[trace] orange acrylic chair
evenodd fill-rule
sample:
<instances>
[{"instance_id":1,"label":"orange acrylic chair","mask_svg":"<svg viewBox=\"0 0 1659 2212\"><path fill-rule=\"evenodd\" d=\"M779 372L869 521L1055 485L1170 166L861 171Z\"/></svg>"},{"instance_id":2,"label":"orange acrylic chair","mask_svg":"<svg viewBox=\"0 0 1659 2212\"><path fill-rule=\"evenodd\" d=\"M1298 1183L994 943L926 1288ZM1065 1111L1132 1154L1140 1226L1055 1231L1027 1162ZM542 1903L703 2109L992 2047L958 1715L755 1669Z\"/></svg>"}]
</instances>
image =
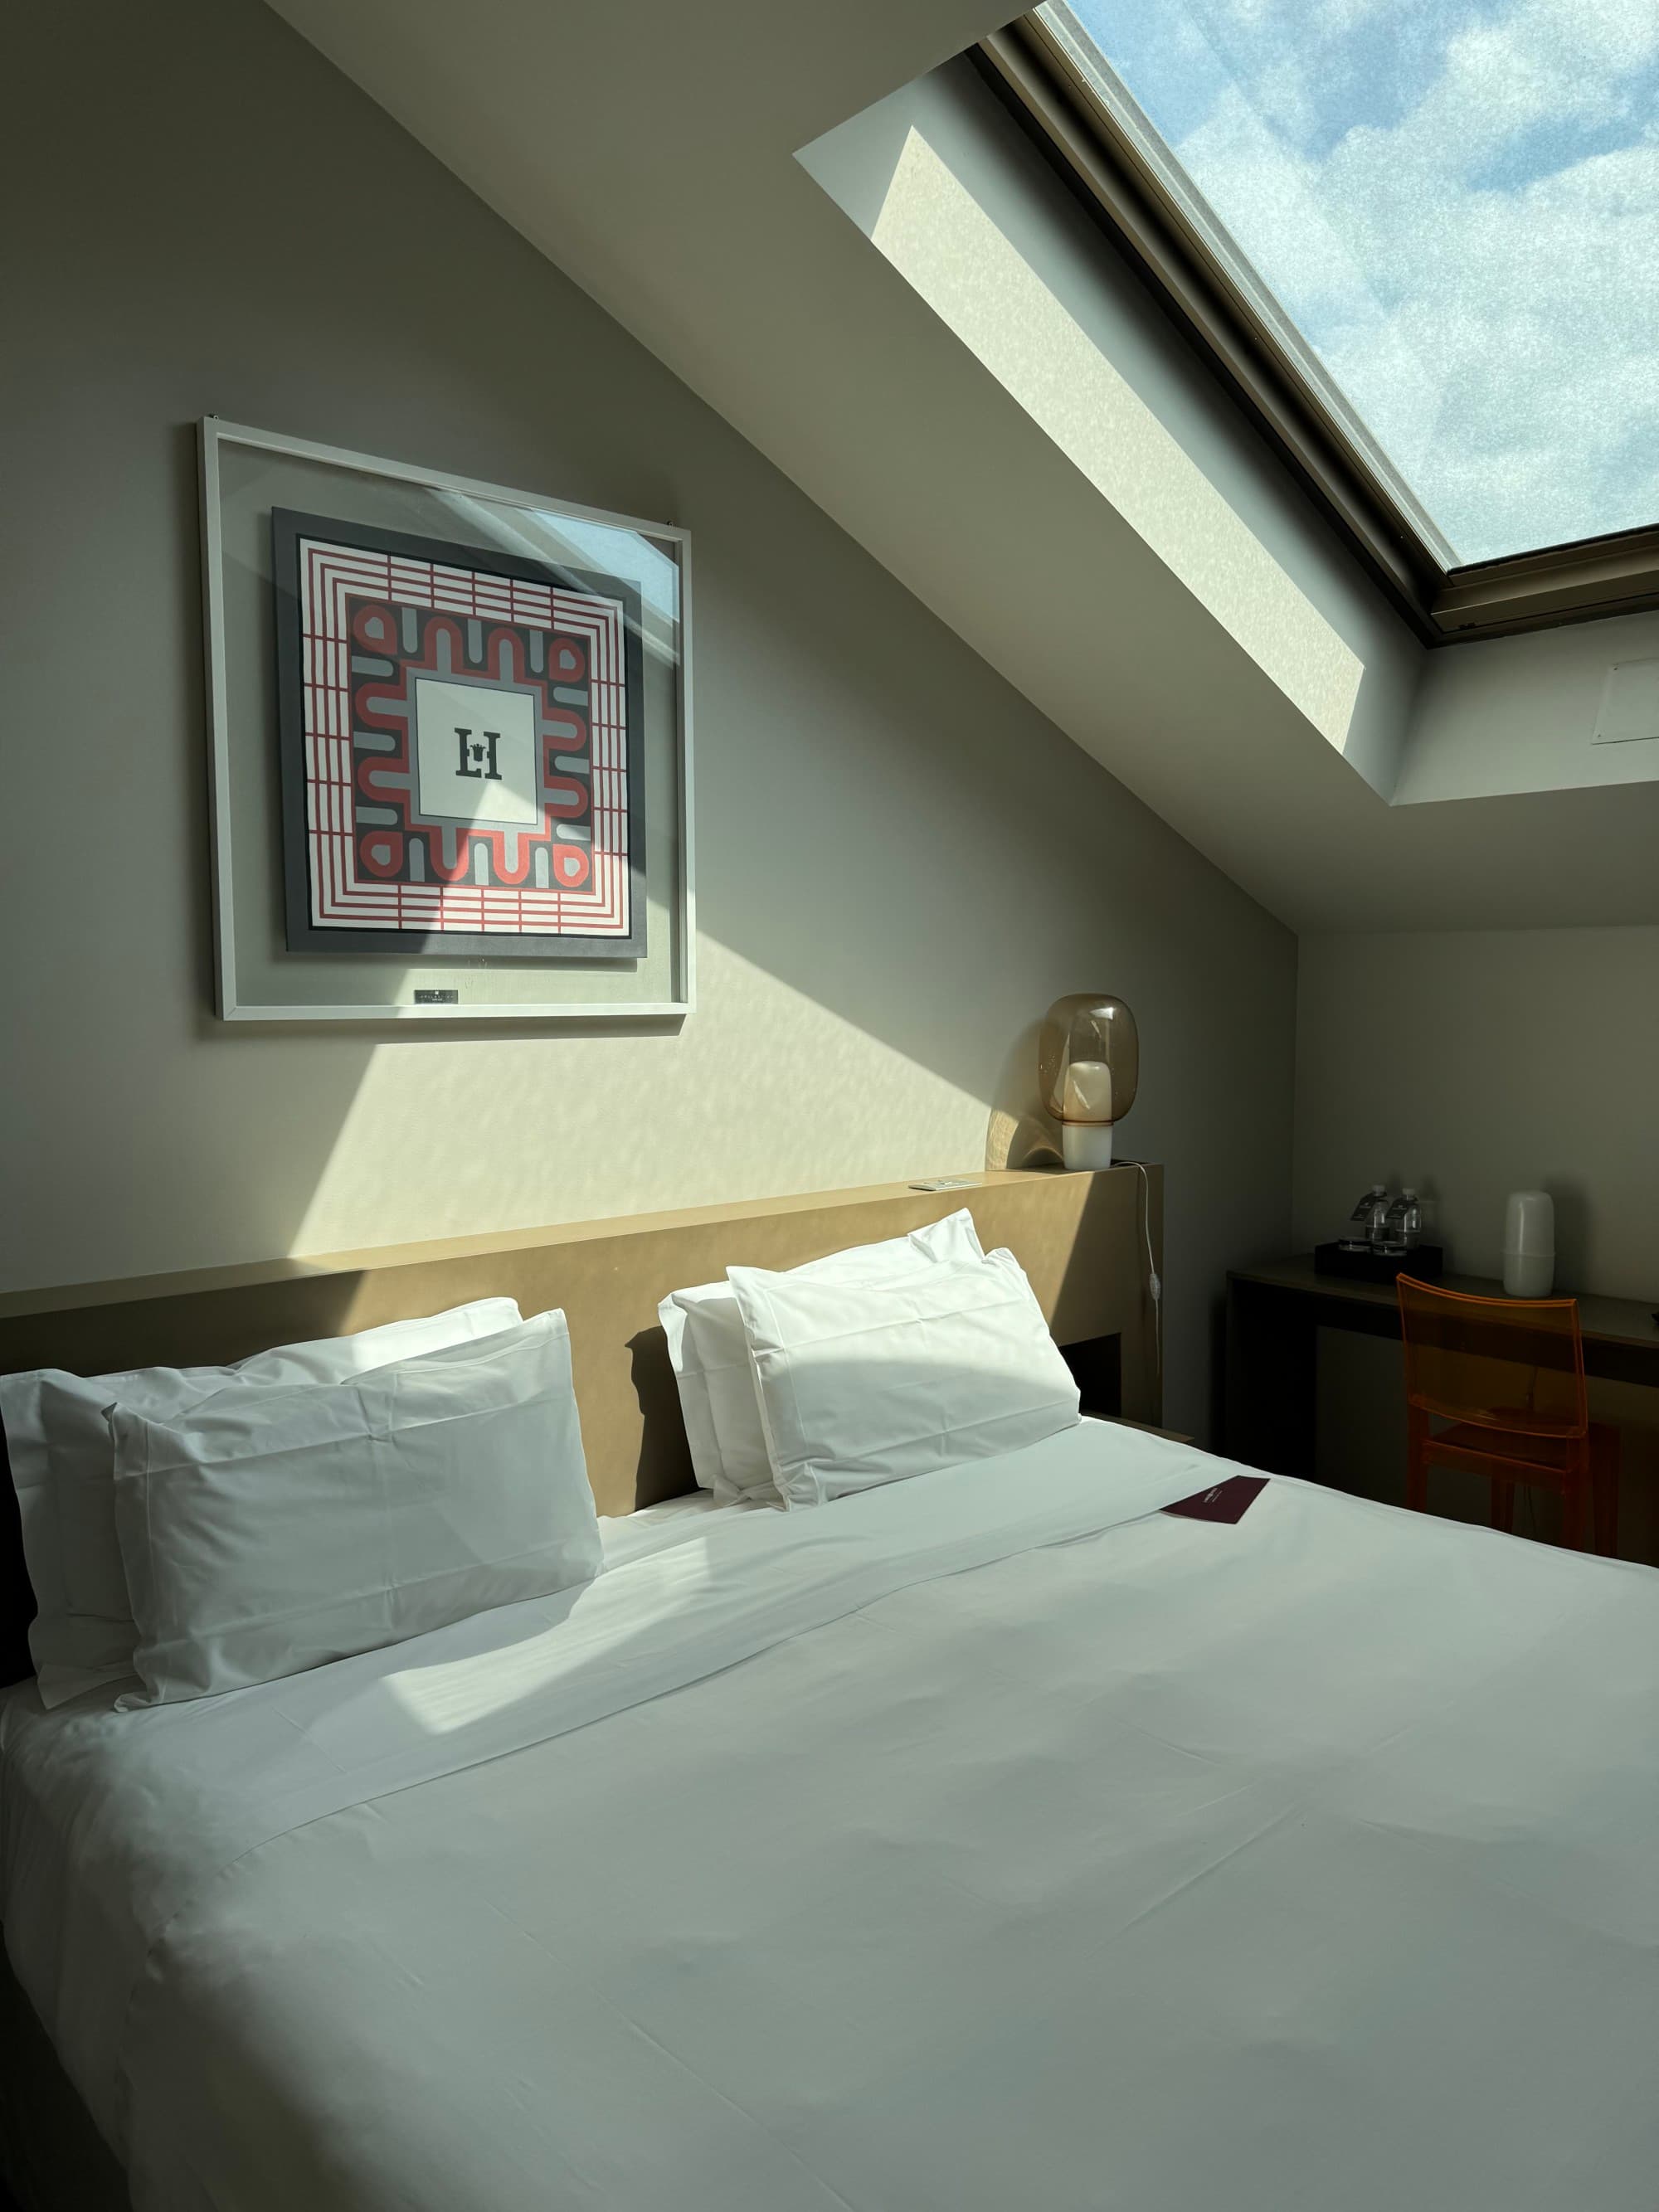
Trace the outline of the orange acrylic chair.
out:
<instances>
[{"instance_id":1,"label":"orange acrylic chair","mask_svg":"<svg viewBox=\"0 0 1659 2212\"><path fill-rule=\"evenodd\" d=\"M1562 1498L1561 1542L1577 1548L1584 1543L1587 1504L1593 1510L1595 1549L1611 1555L1616 1548L1619 1431L1589 1419L1577 1302L1571 1297L1528 1300L1482 1297L1441 1289L1402 1274L1397 1283L1404 1347L1408 1418L1407 1506L1426 1510L1428 1469L1432 1464L1483 1474L1492 1484L1491 1523L1511 1530L1516 1485L1548 1486Z\"/></svg>"}]
</instances>

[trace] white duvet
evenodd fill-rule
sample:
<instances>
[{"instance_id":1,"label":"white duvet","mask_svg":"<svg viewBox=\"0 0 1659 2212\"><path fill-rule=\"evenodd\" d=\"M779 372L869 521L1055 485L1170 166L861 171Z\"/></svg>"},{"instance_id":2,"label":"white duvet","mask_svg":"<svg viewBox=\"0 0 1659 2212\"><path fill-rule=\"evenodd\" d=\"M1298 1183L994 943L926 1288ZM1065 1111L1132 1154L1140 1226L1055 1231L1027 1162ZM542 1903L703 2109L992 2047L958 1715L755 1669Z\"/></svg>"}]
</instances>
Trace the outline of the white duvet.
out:
<instances>
[{"instance_id":1,"label":"white duvet","mask_svg":"<svg viewBox=\"0 0 1659 2212\"><path fill-rule=\"evenodd\" d=\"M1152 1438L1088 1424L1024 1452L799 1514L690 1516L665 1550L636 1546L588 1587L297 1678L193 1705L117 1716L91 1700L46 1717L26 1691L3 1706L3 1911L14 1965L149 2212L1653 2212L1659 2189L1659 1577L1278 1480L1230 1528L1156 1512L1227 1469Z\"/></svg>"}]
</instances>

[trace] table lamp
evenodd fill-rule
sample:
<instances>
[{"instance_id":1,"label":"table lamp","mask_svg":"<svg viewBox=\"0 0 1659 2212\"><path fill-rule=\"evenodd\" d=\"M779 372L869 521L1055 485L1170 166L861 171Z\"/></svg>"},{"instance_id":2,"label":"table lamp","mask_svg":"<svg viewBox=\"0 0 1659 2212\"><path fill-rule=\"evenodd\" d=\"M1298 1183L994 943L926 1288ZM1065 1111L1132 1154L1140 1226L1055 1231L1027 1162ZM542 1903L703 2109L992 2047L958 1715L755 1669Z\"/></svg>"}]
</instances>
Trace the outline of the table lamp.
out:
<instances>
[{"instance_id":1,"label":"table lamp","mask_svg":"<svg viewBox=\"0 0 1659 2212\"><path fill-rule=\"evenodd\" d=\"M1060 998L1050 1008L1041 1029L1038 1054L1039 1091L1044 1109L1060 1125L1062 1159L1067 1170L1104 1169L1113 1163L1113 1126L1129 1111L1137 1092L1139 1055L1138 1033L1133 1012L1122 1001L1103 994L1083 993Z\"/></svg>"}]
</instances>

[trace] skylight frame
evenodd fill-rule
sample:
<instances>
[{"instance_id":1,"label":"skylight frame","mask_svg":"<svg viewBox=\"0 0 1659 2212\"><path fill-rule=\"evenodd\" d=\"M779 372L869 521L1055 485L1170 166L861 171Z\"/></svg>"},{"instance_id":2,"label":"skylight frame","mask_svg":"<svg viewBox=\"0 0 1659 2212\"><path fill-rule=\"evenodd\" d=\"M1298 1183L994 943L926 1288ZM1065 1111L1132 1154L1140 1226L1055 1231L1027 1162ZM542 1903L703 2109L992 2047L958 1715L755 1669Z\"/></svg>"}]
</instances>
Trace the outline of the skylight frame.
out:
<instances>
[{"instance_id":1,"label":"skylight frame","mask_svg":"<svg viewBox=\"0 0 1659 2212\"><path fill-rule=\"evenodd\" d=\"M1051 0L1050 16L1030 13L983 40L973 57L993 86L1160 302L1264 431L1425 642L1438 646L1659 607L1659 524L1461 565L1445 538L1178 163L1063 0Z\"/></svg>"}]
</instances>

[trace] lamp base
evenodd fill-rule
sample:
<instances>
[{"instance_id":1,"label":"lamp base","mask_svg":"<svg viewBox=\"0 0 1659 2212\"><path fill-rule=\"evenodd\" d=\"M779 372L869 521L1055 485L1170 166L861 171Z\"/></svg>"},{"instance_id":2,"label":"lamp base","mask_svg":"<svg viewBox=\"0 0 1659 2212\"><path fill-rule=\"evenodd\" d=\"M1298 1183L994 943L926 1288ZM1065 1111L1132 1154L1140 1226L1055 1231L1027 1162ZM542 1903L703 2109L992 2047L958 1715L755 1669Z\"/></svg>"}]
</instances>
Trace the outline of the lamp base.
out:
<instances>
[{"instance_id":1,"label":"lamp base","mask_svg":"<svg viewBox=\"0 0 1659 2212\"><path fill-rule=\"evenodd\" d=\"M1061 1124L1061 1146L1064 1166L1069 1170L1092 1170L1108 1168L1113 1164L1113 1123L1066 1122Z\"/></svg>"}]
</instances>

